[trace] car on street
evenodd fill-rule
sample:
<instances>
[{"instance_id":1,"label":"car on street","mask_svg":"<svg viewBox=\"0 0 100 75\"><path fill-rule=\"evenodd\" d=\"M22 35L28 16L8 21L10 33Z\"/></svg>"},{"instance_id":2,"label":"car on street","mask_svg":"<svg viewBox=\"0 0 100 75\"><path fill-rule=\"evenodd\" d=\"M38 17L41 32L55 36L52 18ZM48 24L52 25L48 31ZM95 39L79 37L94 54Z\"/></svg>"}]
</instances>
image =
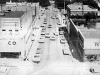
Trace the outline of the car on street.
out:
<instances>
[{"instance_id":1,"label":"car on street","mask_svg":"<svg viewBox=\"0 0 100 75\"><path fill-rule=\"evenodd\" d=\"M47 27L42 27L42 31L43 29L45 32L46 28Z\"/></svg>"},{"instance_id":2,"label":"car on street","mask_svg":"<svg viewBox=\"0 0 100 75\"><path fill-rule=\"evenodd\" d=\"M40 62L41 58L41 54L35 54L33 60L32 58L33 62L38 64Z\"/></svg>"},{"instance_id":3,"label":"car on street","mask_svg":"<svg viewBox=\"0 0 100 75\"><path fill-rule=\"evenodd\" d=\"M42 29L41 32L45 32L46 31Z\"/></svg>"},{"instance_id":4,"label":"car on street","mask_svg":"<svg viewBox=\"0 0 100 75\"><path fill-rule=\"evenodd\" d=\"M55 17L53 16L50 18L55 19Z\"/></svg>"},{"instance_id":5,"label":"car on street","mask_svg":"<svg viewBox=\"0 0 100 75\"><path fill-rule=\"evenodd\" d=\"M71 55L69 50L65 49L62 49L63 53L63 55Z\"/></svg>"},{"instance_id":6,"label":"car on street","mask_svg":"<svg viewBox=\"0 0 100 75\"><path fill-rule=\"evenodd\" d=\"M52 26L50 23L48 26Z\"/></svg>"},{"instance_id":7,"label":"car on street","mask_svg":"<svg viewBox=\"0 0 100 75\"><path fill-rule=\"evenodd\" d=\"M41 35L45 35L45 34L44 30L42 33L41 31Z\"/></svg>"},{"instance_id":8,"label":"car on street","mask_svg":"<svg viewBox=\"0 0 100 75\"><path fill-rule=\"evenodd\" d=\"M31 41L35 41L35 37L33 36L32 35Z\"/></svg>"},{"instance_id":9,"label":"car on street","mask_svg":"<svg viewBox=\"0 0 100 75\"><path fill-rule=\"evenodd\" d=\"M44 20L44 24L47 24L46 20L45 22Z\"/></svg>"},{"instance_id":10,"label":"car on street","mask_svg":"<svg viewBox=\"0 0 100 75\"><path fill-rule=\"evenodd\" d=\"M50 38L50 34L48 33L46 33L45 36L46 38Z\"/></svg>"},{"instance_id":11,"label":"car on street","mask_svg":"<svg viewBox=\"0 0 100 75\"><path fill-rule=\"evenodd\" d=\"M64 33L64 31L59 31L59 35L63 35Z\"/></svg>"},{"instance_id":12,"label":"car on street","mask_svg":"<svg viewBox=\"0 0 100 75\"><path fill-rule=\"evenodd\" d=\"M44 43L44 39L42 39L40 38L38 42L40 43Z\"/></svg>"},{"instance_id":13,"label":"car on street","mask_svg":"<svg viewBox=\"0 0 100 75\"><path fill-rule=\"evenodd\" d=\"M39 27L45 27L45 25L43 24Z\"/></svg>"},{"instance_id":14,"label":"car on street","mask_svg":"<svg viewBox=\"0 0 100 75\"><path fill-rule=\"evenodd\" d=\"M56 19L60 19L57 17L56 15Z\"/></svg>"},{"instance_id":15,"label":"car on street","mask_svg":"<svg viewBox=\"0 0 100 75\"><path fill-rule=\"evenodd\" d=\"M60 21L59 23L58 21L57 25L61 25Z\"/></svg>"},{"instance_id":16,"label":"car on street","mask_svg":"<svg viewBox=\"0 0 100 75\"><path fill-rule=\"evenodd\" d=\"M50 26L48 26L48 28L53 28Z\"/></svg>"},{"instance_id":17,"label":"car on street","mask_svg":"<svg viewBox=\"0 0 100 75\"><path fill-rule=\"evenodd\" d=\"M41 50L36 50L36 54L41 54Z\"/></svg>"},{"instance_id":18,"label":"car on street","mask_svg":"<svg viewBox=\"0 0 100 75\"><path fill-rule=\"evenodd\" d=\"M52 25L48 25L48 28L52 28Z\"/></svg>"},{"instance_id":19,"label":"car on street","mask_svg":"<svg viewBox=\"0 0 100 75\"><path fill-rule=\"evenodd\" d=\"M58 33L56 32L52 33L56 36L58 36Z\"/></svg>"},{"instance_id":20,"label":"car on street","mask_svg":"<svg viewBox=\"0 0 100 75\"><path fill-rule=\"evenodd\" d=\"M56 36L52 35L51 37L50 35L50 40L53 41L57 40L56 39Z\"/></svg>"},{"instance_id":21,"label":"car on street","mask_svg":"<svg viewBox=\"0 0 100 75\"><path fill-rule=\"evenodd\" d=\"M67 42L66 39L61 39L60 42L61 44L65 44Z\"/></svg>"}]
</instances>

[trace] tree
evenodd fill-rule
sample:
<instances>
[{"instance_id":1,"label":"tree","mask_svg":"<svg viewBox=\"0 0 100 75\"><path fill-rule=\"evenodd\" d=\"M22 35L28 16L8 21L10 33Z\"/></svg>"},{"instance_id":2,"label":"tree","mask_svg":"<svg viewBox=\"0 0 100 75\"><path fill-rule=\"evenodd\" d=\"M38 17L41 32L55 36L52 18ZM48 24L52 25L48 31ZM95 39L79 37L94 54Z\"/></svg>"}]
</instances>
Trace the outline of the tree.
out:
<instances>
[{"instance_id":1,"label":"tree","mask_svg":"<svg viewBox=\"0 0 100 75\"><path fill-rule=\"evenodd\" d=\"M32 0L25 0L28 2L32 2Z\"/></svg>"},{"instance_id":2,"label":"tree","mask_svg":"<svg viewBox=\"0 0 100 75\"><path fill-rule=\"evenodd\" d=\"M10 0L6 0L6 2L10 2Z\"/></svg>"},{"instance_id":3,"label":"tree","mask_svg":"<svg viewBox=\"0 0 100 75\"><path fill-rule=\"evenodd\" d=\"M39 2L41 0L25 0L25 1L33 3L34 2Z\"/></svg>"},{"instance_id":4,"label":"tree","mask_svg":"<svg viewBox=\"0 0 100 75\"><path fill-rule=\"evenodd\" d=\"M32 2L39 2L39 0L32 0Z\"/></svg>"},{"instance_id":5,"label":"tree","mask_svg":"<svg viewBox=\"0 0 100 75\"><path fill-rule=\"evenodd\" d=\"M65 1L65 6L68 6L66 5L73 3L69 1L71 0L55 0L55 5L59 8L63 9L64 7L64 3Z\"/></svg>"},{"instance_id":6,"label":"tree","mask_svg":"<svg viewBox=\"0 0 100 75\"><path fill-rule=\"evenodd\" d=\"M40 0L39 3L40 1L40 6L45 7L49 6L50 4L49 0Z\"/></svg>"},{"instance_id":7,"label":"tree","mask_svg":"<svg viewBox=\"0 0 100 75\"><path fill-rule=\"evenodd\" d=\"M90 12L89 12L87 13L86 13L84 17L85 17L86 21L86 22L90 22L90 19L92 19L92 16Z\"/></svg>"},{"instance_id":8,"label":"tree","mask_svg":"<svg viewBox=\"0 0 100 75\"><path fill-rule=\"evenodd\" d=\"M83 4L86 5L88 5L94 8L99 8L98 3L97 5L96 1L92 0L83 0Z\"/></svg>"},{"instance_id":9,"label":"tree","mask_svg":"<svg viewBox=\"0 0 100 75\"><path fill-rule=\"evenodd\" d=\"M18 2L18 0L12 0L12 2Z\"/></svg>"}]
</instances>

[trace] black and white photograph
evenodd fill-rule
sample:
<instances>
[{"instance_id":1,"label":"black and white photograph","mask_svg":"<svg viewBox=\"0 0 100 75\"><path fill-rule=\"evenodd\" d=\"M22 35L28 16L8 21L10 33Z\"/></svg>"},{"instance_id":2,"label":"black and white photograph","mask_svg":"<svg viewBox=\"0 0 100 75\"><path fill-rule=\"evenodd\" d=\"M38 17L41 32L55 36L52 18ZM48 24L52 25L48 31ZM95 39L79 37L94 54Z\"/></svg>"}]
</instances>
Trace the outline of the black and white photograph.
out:
<instances>
[{"instance_id":1,"label":"black and white photograph","mask_svg":"<svg viewBox=\"0 0 100 75\"><path fill-rule=\"evenodd\" d=\"M0 0L0 75L100 75L100 0Z\"/></svg>"}]
</instances>

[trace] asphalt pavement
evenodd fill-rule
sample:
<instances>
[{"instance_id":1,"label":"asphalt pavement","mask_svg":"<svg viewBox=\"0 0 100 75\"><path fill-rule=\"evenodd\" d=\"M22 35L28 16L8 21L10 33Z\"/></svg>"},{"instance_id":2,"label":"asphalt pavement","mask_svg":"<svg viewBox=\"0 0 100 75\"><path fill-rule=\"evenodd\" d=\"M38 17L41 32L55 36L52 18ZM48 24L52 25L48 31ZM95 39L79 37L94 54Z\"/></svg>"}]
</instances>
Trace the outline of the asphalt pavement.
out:
<instances>
[{"instance_id":1,"label":"asphalt pavement","mask_svg":"<svg viewBox=\"0 0 100 75\"><path fill-rule=\"evenodd\" d=\"M42 55L40 63L36 64L35 65L35 69L33 73L31 74L34 75L55 75L53 74L58 75L62 75L62 74L64 75L69 74L73 73L71 74L75 73L75 75L76 75L81 72L84 72L86 73L82 75L84 75L89 72L89 67L86 65L84 65L84 70L83 67L81 71L79 70L81 69L76 69L75 66L72 64L79 63L75 65L78 67L78 68L82 66L80 62L78 61L81 59L77 58L77 59L73 57L73 55L70 49L70 47L67 41L65 42L67 43L63 44L59 41L63 38L63 39L67 39L63 36L65 35L59 35L59 33L58 28L60 27L56 24L60 21L59 20L54 18L54 19L51 18L52 16L55 17L55 15L58 16L58 13L56 12L54 12L54 8L50 7L50 10L46 10L45 12L47 12L43 15L45 15L47 20L47 24L45 24L45 35L41 37L45 37L44 43L41 45L43 46L42 49ZM64 55L63 53L63 49L67 51L65 52L69 54L68 55ZM56 36L52 33L56 33L54 32L58 33L58 35ZM71 70L71 68L67 65L70 64L73 69ZM46 32L47 33L49 34L47 38L46 36ZM48 25L51 25L51 28L48 28ZM75 70L75 68L77 72L74 71ZM75 53L77 52L72 51ZM51 37L53 36L54 38ZM79 74L80 75L83 73ZM92 74L87 74L90 75ZM78 56L77 54L76 56ZM68 69L69 67L70 69ZM72 72L73 70L74 72Z\"/></svg>"}]
</instances>

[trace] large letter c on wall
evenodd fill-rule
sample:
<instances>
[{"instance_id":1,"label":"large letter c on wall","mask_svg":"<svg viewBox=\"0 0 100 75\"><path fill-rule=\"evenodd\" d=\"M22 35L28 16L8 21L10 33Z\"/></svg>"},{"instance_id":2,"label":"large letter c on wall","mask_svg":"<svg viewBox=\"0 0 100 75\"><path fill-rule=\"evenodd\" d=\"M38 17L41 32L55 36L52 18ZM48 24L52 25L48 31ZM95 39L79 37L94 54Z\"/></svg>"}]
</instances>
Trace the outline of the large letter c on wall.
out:
<instances>
[{"instance_id":1,"label":"large letter c on wall","mask_svg":"<svg viewBox=\"0 0 100 75\"><path fill-rule=\"evenodd\" d=\"M8 44L11 45L11 41L9 41Z\"/></svg>"}]
</instances>

